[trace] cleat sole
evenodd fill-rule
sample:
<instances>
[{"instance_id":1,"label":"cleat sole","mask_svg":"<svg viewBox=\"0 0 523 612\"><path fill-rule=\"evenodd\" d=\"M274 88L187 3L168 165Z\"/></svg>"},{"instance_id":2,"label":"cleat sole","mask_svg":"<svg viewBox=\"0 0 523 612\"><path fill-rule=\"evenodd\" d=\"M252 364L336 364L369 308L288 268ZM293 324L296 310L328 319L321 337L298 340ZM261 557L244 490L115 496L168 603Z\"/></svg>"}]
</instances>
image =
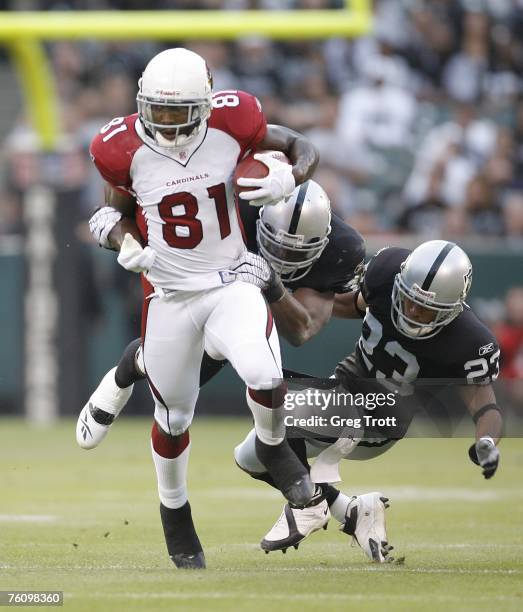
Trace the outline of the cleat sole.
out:
<instances>
[{"instance_id":1,"label":"cleat sole","mask_svg":"<svg viewBox=\"0 0 523 612\"><path fill-rule=\"evenodd\" d=\"M172 560L178 569L193 570L197 570L206 569L205 557L203 551L198 553L192 554L179 553L171 556Z\"/></svg>"}]
</instances>

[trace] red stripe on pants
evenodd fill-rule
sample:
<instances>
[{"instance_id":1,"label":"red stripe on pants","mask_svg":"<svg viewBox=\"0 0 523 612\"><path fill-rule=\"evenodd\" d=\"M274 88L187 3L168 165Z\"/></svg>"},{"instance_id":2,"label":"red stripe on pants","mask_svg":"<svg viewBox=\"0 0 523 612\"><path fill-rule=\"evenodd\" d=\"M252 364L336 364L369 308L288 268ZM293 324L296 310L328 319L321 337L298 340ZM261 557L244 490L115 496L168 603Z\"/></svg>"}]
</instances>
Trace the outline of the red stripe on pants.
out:
<instances>
[{"instance_id":1,"label":"red stripe on pants","mask_svg":"<svg viewBox=\"0 0 523 612\"><path fill-rule=\"evenodd\" d=\"M173 437L168 435L159 428L158 424L154 421L152 426L151 437L153 449L161 456L168 459L176 459L186 449L190 441L189 431L186 431L178 436Z\"/></svg>"}]
</instances>

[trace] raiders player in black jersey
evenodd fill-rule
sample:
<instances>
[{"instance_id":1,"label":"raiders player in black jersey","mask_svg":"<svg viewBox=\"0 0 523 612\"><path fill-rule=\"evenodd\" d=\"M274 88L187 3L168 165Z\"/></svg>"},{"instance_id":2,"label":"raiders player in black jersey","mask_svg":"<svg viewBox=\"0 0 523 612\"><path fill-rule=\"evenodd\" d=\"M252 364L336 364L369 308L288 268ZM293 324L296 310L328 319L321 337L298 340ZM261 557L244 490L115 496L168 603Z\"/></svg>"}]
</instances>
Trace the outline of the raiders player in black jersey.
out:
<instances>
[{"instance_id":1,"label":"raiders player in black jersey","mask_svg":"<svg viewBox=\"0 0 523 612\"><path fill-rule=\"evenodd\" d=\"M329 198L319 184L310 180L299 186L288 200L261 209L242 203L239 208L247 246L250 252L236 272L238 278L264 288L264 294L271 308L279 333L295 346L299 346L317 333L331 317L335 295L350 291L355 277L363 268L365 253L364 241L360 234L331 212ZM82 410L77 422L76 434L78 444L85 449L95 448L104 438L110 426L126 404L132 392L134 382L146 377L141 359L140 337L126 347L117 367L112 368L104 377ZM228 363L208 345L201 365L200 386L204 385ZM269 281L263 276L267 269L272 274Z\"/></svg>"},{"instance_id":2,"label":"raiders player in black jersey","mask_svg":"<svg viewBox=\"0 0 523 612\"><path fill-rule=\"evenodd\" d=\"M502 421L491 384L497 377L500 351L493 335L464 302L473 277L470 260L462 249L453 243L437 240L424 243L412 251L391 247L383 249L374 256L367 266L359 289L335 297L334 315L343 318L363 318L362 332L354 353L337 365L334 375L343 390L351 390L363 379L393 379L400 384L413 383L419 378L454 380L457 390L476 424L476 442L468 449L471 460L482 467L484 478L492 478L498 466L499 452L496 445L501 435ZM285 550L326 525L331 513L342 525L342 531L353 536L371 559L384 562L390 550L385 529L384 510L388 500L377 492L350 498L329 485L323 484L321 493L304 509L295 509L287 503L280 517L260 544L265 551ZM288 440L296 453L308 466L307 457L317 457L311 469L313 483L335 482L339 480L338 464L341 459L368 459L383 453L394 444L401 435L388 439L382 435L376 442L375 433L365 431L362 440L317 438L312 434L305 438ZM251 432L235 450L237 465L253 477L271 482L256 456Z\"/></svg>"}]
</instances>

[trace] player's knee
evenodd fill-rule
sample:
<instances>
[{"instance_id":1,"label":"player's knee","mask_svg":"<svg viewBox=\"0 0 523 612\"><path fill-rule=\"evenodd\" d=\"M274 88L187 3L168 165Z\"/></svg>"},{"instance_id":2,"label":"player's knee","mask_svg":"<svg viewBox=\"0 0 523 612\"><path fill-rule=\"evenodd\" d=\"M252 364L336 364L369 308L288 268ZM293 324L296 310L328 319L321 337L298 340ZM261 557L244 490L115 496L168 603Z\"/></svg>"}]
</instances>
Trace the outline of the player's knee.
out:
<instances>
[{"instance_id":1,"label":"player's knee","mask_svg":"<svg viewBox=\"0 0 523 612\"><path fill-rule=\"evenodd\" d=\"M236 369L239 375L249 388L257 390L271 390L277 387L281 384L281 372L272 359L271 362L263 362L257 357L248 357L243 359L236 365Z\"/></svg>"},{"instance_id":2,"label":"player's knee","mask_svg":"<svg viewBox=\"0 0 523 612\"><path fill-rule=\"evenodd\" d=\"M164 432L171 436L179 436L185 433L189 428L192 422L194 413L194 408L191 410L182 410L174 408L169 408L168 411L165 407L159 408L157 406L154 416L155 420Z\"/></svg>"},{"instance_id":3,"label":"player's knee","mask_svg":"<svg viewBox=\"0 0 523 612\"><path fill-rule=\"evenodd\" d=\"M192 422L193 417L193 413L189 414L181 413L176 412L175 414L169 416L169 431L171 436L181 436L187 431L190 426Z\"/></svg>"}]
</instances>

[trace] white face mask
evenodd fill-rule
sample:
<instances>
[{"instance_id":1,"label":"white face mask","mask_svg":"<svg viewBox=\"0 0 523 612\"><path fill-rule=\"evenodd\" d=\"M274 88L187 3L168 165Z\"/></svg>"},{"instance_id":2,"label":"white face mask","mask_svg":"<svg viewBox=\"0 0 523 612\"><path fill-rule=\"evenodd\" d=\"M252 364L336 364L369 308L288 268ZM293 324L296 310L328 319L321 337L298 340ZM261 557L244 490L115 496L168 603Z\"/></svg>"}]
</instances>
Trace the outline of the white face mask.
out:
<instances>
[{"instance_id":1,"label":"white face mask","mask_svg":"<svg viewBox=\"0 0 523 612\"><path fill-rule=\"evenodd\" d=\"M173 139L169 139L164 136L163 135L160 130L156 129L154 132L154 137L158 145L164 148L175 149L182 148L190 144L195 138L201 130L201 125L196 128L189 134L184 134L178 133Z\"/></svg>"},{"instance_id":2,"label":"white face mask","mask_svg":"<svg viewBox=\"0 0 523 612\"><path fill-rule=\"evenodd\" d=\"M154 142L154 143L163 148L174 149L186 146L195 139L205 125L211 113L211 106L209 101L205 100L188 102L179 104L156 100L148 98L139 92L137 96L138 111L140 119L147 132ZM171 124L159 122L160 117L157 113L156 120L153 110L153 106L177 107L175 106L186 108L186 115L185 120L181 123L175 123ZM171 138L164 136L162 131L167 129L176 131L175 135Z\"/></svg>"},{"instance_id":3,"label":"white face mask","mask_svg":"<svg viewBox=\"0 0 523 612\"><path fill-rule=\"evenodd\" d=\"M395 278L392 295L391 306L391 319L396 328L402 333L412 339L423 339L431 337L437 334L457 316L462 310L462 305L458 303L449 308L438 308L418 301L416 295L409 293L407 289L402 285L401 275L398 273ZM405 314L402 301L406 298L422 306L427 307L435 311L436 314L433 321L423 324L411 319Z\"/></svg>"},{"instance_id":4,"label":"white face mask","mask_svg":"<svg viewBox=\"0 0 523 612\"><path fill-rule=\"evenodd\" d=\"M419 337L423 337L434 331L433 327L429 325L421 326L416 325L412 325L406 320L404 316L400 314L398 317L398 328L407 336L415 338Z\"/></svg>"}]
</instances>

